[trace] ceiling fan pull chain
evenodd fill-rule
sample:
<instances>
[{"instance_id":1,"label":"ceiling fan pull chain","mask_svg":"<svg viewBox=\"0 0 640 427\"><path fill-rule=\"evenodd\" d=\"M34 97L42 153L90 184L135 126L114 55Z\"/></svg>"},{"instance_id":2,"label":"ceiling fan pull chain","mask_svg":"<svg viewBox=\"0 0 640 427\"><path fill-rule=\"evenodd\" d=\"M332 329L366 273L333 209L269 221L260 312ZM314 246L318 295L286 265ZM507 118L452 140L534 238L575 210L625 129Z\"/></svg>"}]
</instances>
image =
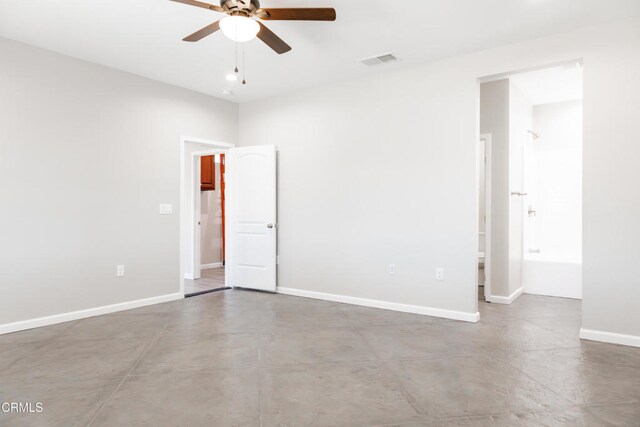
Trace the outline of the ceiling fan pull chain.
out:
<instances>
[{"instance_id":1,"label":"ceiling fan pull chain","mask_svg":"<svg viewBox=\"0 0 640 427\"><path fill-rule=\"evenodd\" d=\"M238 65L238 44L239 43L235 42L235 68L234 72L237 73L239 72Z\"/></svg>"},{"instance_id":2,"label":"ceiling fan pull chain","mask_svg":"<svg viewBox=\"0 0 640 427\"><path fill-rule=\"evenodd\" d=\"M245 85L246 83L246 63L245 48L245 44L243 43L242 47L243 53L242 51L243 57L243 79L242 84Z\"/></svg>"}]
</instances>

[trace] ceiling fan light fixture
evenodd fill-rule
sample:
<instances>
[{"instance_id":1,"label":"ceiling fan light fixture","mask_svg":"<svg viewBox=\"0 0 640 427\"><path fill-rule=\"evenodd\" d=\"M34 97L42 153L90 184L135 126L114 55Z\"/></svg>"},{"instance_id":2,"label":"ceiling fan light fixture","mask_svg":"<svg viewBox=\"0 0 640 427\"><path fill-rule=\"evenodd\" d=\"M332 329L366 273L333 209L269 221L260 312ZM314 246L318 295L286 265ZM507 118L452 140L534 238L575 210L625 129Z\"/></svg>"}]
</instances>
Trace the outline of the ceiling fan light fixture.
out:
<instances>
[{"instance_id":1,"label":"ceiling fan light fixture","mask_svg":"<svg viewBox=\"0 0 640 427\"><path fill-rule=\"evenodd\" d=\"M247 42L255 38L260 30L259 24L253 19L243 16L229 16L224 18L220 22L220 27L224 35L235 42Z\"/></svg>"}]
</instances>

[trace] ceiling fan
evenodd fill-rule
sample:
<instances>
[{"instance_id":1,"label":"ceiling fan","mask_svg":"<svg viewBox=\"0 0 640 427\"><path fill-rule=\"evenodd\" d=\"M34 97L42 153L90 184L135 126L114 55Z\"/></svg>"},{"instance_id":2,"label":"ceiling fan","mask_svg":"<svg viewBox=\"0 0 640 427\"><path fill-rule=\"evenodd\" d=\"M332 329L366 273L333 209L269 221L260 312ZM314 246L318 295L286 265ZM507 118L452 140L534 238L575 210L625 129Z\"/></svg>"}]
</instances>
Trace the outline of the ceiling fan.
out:
<instances>
[{"instance_id":1,"label":"ceiling fan","mask_svg":"<svg viewBox=\"0 0 640 427\"><path fill-rule=\"evenodd\" d=\"M257 37L280 55L291 50L290 46L260 22L254 19L269 20L325 21L336 21L336 11L332 8L260 8L260 0L220 0L220 6L218 6L195 0L171 0L173 1L207 9L227 14L228 16L201 29L183 39L184 41L195 42L220 30L230 39L237 42L246 42Z\"/></svg>"}]
</instances>

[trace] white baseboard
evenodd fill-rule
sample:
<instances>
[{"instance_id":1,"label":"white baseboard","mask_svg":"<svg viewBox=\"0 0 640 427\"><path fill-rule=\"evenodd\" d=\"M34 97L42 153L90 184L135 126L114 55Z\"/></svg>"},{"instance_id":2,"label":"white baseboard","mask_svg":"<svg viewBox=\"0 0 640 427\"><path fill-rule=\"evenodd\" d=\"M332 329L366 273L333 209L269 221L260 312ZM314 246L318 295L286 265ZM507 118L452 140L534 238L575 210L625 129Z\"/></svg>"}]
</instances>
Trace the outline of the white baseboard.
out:
<instances>
[{"instance_id":1,"label":"white baseboard","mask_svg":"<svg viewBox=\"0 0 640 427\"><path fill-rule=\"evenodd\" d=\"M194 277L192 273L185 273L184 276L185 279L190 280L194 280Z\"/></svg>"},{"instance_id":2,"label":"white baseboard","mask_svg":"<svg viewBox=\"0 0 640 427\"><path fill-rule=\"evenodd\" d=\"M615 333L599 331L595 330L584 329L580 329L580 338L586 340L597 341L607 343L616 344L635 347L640 347L640 336L627 335Z\"/></svg>"},{"instance_id":3,"label":"white baseboard","mask_svg":"<svg viewBox=\"0 0 640 427\"><path fill-rule=\"evenodd\" d=\"M518 298L523 292L523 287L521 287L515 291L509 296L508 297L498 296L492 295L487 298L487 300L493 303L502 304L510 304Z\"/></svg>"},{"instance_id":4,"label":"white baseboard","mask_svg":"<svg viewBox=\"0 0 640 427\"><path fill-rule=\"evenodd\" d=\"M137 300L94 308L59 314L50 316L27 320L0 325L0 335L50 325L102 315L167 302L184 298L183 293L175 293L160 296Z\"/></svg>"},{"instance_id":5,"label":"white baseboard","mask_svg":"<svg viewBox=\"0 0 640 427\"><path fill-rule=\"evenodd\" d=\"M470 322L478 322L480 318L480 313L469 313L442 309L398 303L367 299L342 295L323 293L311 291L289 288L278 287L277 292L283 294L349 304L409 313L418 314Z\"/></svg>"},{"instance_id":6,"label":"white baseboard","mask_svg":"<svg viewBox=\"0 0 640 427\"><path fill-rule=\"evenodd\" d=\"M215 262L217 263L203 264L201 265L201 269L208 269L219 268L223 267L223 263L221 262Z\"/></svg>"}]
</instances>

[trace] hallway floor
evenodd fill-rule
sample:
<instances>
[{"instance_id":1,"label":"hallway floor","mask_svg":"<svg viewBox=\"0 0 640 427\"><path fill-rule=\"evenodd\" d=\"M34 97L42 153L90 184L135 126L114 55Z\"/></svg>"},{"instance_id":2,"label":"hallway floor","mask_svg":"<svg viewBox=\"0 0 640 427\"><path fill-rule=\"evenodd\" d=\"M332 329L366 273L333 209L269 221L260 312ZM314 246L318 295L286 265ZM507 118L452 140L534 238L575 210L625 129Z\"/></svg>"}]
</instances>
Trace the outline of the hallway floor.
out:
<instances>
[{"instance_id":1,"label":"hallway floor","mask_svg":"<svg viewBox=\"0 0 640 427\"><path fill-rule=\"evenodd\" d=\"M201 278L196 280L185 279L185 294L188 295L193 293L216 289L225 288L225 268L223 267L217 268L205 269L201 270Z\"/></svg>"},{"instance_id":2,"label":"hallway floor","mask_svg":"<svg viewBox=\"0 0 640 427\"><path fill-rule=\"evenodd\" d=\"M174 426L377 425L435 426L639 426L640 414L640 349L578 340L580 301L523 295L511 306L479 303L482 322L474 324L287 296L236 290L229 290L153 306L8 335L0 336L0 402L42 402L44 411L38 414L0 414L0 425L95 426L135 425Z\"/></svg>"}]
</instances>

